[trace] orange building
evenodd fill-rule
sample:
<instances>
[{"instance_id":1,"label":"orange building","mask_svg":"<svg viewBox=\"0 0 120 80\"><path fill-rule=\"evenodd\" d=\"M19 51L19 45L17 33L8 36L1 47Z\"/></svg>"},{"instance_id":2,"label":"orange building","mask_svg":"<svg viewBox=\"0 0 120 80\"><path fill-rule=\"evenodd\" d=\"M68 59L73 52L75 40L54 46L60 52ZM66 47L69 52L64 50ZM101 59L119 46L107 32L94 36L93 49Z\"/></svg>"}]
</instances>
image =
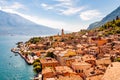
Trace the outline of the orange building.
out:
<instances>
[{"instance_id":1,"label":"orange building","mask_svg":"<svg viewBox=\"0 0 120 80\"><path fill-rule=\"evenodd\" d=\"M97 39L99 38L94 38L93 40L92 38L90 42L92 43L96 43L98 45L96 46L101 46L105 44L105 42L106 44L108 40L106 39L101 39L103 38Z\"/></svg>"},{"instance_id":2,"label":"orange building","mask_svg":"<svg viewBox=\"0 0 120 80\"><path fill-rule=\"evenodd\" d=\"M74 72L73 71L70 67L66 66L57 66L56 68L55 66L55 70L57 74L58 75L62 75L60 74L65 75L67 72L68 74L72 73L76 73Z\"/></svg>"},{"instance_id":3,"label":"orange building","mask_svg":"<svg viewBox=\"0 0 120 80\"><path fill-rule=\"evenodd\" d=\"M73 62L72 65L73 70L77 73L82 73L86 71L87 69L91 68L91 64L81 61L82 62L79 61L77 62Z\"/></svg>"},{"instance_id":4,"label":"orange building","mask_svg":"<svg viewBox=\"0 0 120 80\"><path fill-rule=\"evenodd\" d=\"M97 41L97 45L100 46L105 45L103 44L107 43L107 40L106 39L102 39Z\"/></svg>"},{"instance_id":5,"label":"orange building","mask_svg":"<svg viewBox=\"0 0 120 80\"><path fill-rule=\"evenodd\" d=\"M42 63L42 68L49 67L54 67L59 66L59 62L55 59L50 57L48 57L40 59L41 65Z\"/></svg>"},{"instance_id":6,"label":"orange building","mask_svg":"<svg viewBox=\"0 0 120 80\"><path fill-rule=\"evenodd\" d=\"M51 78L55 77L56 74L54 69L51 67L44 67L46 68L42 69L43 80L46 80L47 78Z\"/></svg>"}]
</instances>

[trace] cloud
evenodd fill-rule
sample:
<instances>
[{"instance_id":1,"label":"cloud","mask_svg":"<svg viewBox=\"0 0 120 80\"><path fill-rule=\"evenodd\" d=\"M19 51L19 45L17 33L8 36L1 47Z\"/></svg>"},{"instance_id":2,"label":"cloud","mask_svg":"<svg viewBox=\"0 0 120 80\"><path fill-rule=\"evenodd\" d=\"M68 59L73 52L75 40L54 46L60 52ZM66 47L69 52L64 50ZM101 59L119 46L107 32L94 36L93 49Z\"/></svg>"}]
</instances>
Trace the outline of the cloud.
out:
<instances>
[{"instance_id":1,"label":"cloud","mask_svg":"<svg viewBox=\"0 0 120 80\"><path fill-rule=\"evenodd\" d=\"M75 24L69 24L69 22L65 22L60 20L53 20L48 18L44 18L36 16L27 15L27 14L20 13L18 9L24 9L25 7L25 6L19 3L16 2L14 3L10 5L11 4L7 5L5 3L3 7L2 5L0 10L11 13L20 15L21 16L31 21L41 25L48 26L53 28L57 28L60 29L64 28L65 30L72 31L79 30L73 27L78 26ZM49 7L49 5L45 4L41 4L41 7L42 5L45 9L45 7ZM57 6L61 6L59 5L54 5ZM72 30L70 29L73 28ZM69 25L69 29L68 27Z\"/></svg>"},{"instance_id":2,"label":"cloud","mask_svg":"<svg viewBox=\"0 0 120 80\"><path fill-rule=\"evenodd\" d=\"M0 0L0 10L11 13L17 13L17 10L22 9L26 9L26 7L22 4L18 3L20 2L15 2L9 3L9 1L7 0Z\"/></svg>"},{"instance_id":3,"label":"cloud","mask_svg":"<svg viewBox=\"0 0 120 80\"><path fill-rule=\"evenodd\" d=\"M26 7L22 4L18 2L15 2L11 4L8 3L7 0L3 0L5 1L0 1L0 5L1 9L10 10L10 9L13 10L26 9Z\"/></svg>"},{"instance_id":4,"label":"cloud","mask_svg":"<svg viewBox=\"0 0 120 80\"><path fill-rule=\"evenodd\" d=\"M35 23L46 26L54 28L62 29L62 28L69 31L78 31L82 28L79 26L85 26L81 23L77 24L78 23L73 23L65 22L57 20L47 19L49 18L44 18L36 16L26 15L28 14L23 14L19 12L15 11L11 9L3 9L5 10L1 10L3 11L15 14L17 14Z\"/></svg>"},{"instance_id":5,"label":"cloud","mask_svg":"<svg viewBox=\"0 0 120 80\"><path fill-rule=\"evenodd\" d=\"M47 10L50 9L56 12L58 13L56 14L68 15L66 16L77 14L82 10L86 8L83 6L76 6L76 4L77 0L52 0L57 2L58 2L58 3L50 5L51 4L42 3L41 6L45 9Z\"/></svg>"},{"instance_id":6,"label":"cloud","mask_svg":"<svg viewBox=\"0 0 120 80\"><path fill-rule=\"evenodd\" d=\"M44 3L41 4L41 5L44 9L49 10L49 9L53 9L54 7Z\"/></svg>"},{"instance_id":7,"label":"cloud","mask_svg":"<svg viewBox=\"0 0 120 80\"><path fill-rule=\"evenodd\" d=\"M72 7L66 10L61 10L61 14L67 15L71 15L79 13L80 11L84 9L84 7L81 7L75 8Z\"/></svg>"},{"instance_id":8,"label":"cloud","mask_svg":"<svg viewBox=\"0 0 120 80\"><path fill-rule=\"evenodd\" d=\"M61 26L66 26L67 24L65 22L54 20L43 18L39 18L38 16L34 16L23 14L19 12L15 11L12 9L2 9L2 11L8 12L13 14L17 14L35 23L46 26L54 28L58 28L61 29L63 27Z\"/></svg>"},{"instance_id":9,"label":"cloud","mask_svg":"<svg viewBox=\"0 0 120 80\"><path fill-rule=\"evenodd\" d=\"M101 17L101 13L97 10L88 10L80 13L80 18L83 20L90 20Z\"/></svg>"},{"instance_id":10,"label":"cloud","mask_svg":"<svg viewBox=\"0 0 120 80\"><path fill-rule=\"evenodd\" d=\"M49 18L43 18L36 16L27 15L20 13L17 12L17 14L18 14L27 19L38 24L50 27L59 29L63 29L62 28L69 31L78 31L82 28L79 26L87 26L82 24L83 23L76 24L78 23L73 23L65 22L57 20L47 19Z\"/></svg>"},{"instance_id":11,"label":"cloud","mask_svg":"<svg viewBox=\"0 0 120 80\"><path fill-rule=\"evenodd\" d=\"M54 0L65 6L73 6L73 5L76 0ZM73 1L74 1L74 2L73 3Z\"/></svg>"},{"instance_id":12,"label":"cloud","mask_svg":"<svg viewBox=\"0 0 120 80\"><path fill-rule=\"evenodd\" d=\"M25 9L25 6L17 2L16 2L14 3L12 4L14 5L9 6L10 8L15 9Z\"/></svg>"},{"instance_id":13,"label":"cloud","mask_svg":"<svg viewBox=\"0 0 120 80\"><path fill-rule=\"evenodd\" d=\"M0 0L0 5L3 5L7 3L7 0Z\"/></svg>"}]
</instances>

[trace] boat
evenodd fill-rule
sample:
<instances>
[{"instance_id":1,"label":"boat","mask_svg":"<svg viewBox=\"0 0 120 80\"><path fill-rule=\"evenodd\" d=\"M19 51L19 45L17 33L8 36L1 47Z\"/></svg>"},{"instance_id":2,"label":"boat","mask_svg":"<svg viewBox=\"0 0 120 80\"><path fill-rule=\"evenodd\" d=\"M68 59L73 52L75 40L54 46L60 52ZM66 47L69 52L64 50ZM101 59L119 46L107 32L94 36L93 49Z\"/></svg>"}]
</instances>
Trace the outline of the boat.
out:
<instances>
[{"instance_id":1,"label":"boat","mask_svg":"<svg viewBox=\"0 0 120 80\"><path fill-rule=\"evenodd\" d=\"M18 53L15 53L15 56L18 56Z\"/></svg>"}]
</instances>

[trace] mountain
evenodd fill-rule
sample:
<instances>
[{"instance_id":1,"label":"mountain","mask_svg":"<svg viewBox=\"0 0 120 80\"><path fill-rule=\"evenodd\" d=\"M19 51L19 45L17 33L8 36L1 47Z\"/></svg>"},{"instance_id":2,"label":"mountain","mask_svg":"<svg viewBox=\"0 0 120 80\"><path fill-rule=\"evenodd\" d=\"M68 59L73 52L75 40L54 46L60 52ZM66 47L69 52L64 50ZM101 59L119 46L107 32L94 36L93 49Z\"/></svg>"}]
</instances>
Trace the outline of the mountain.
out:
<instances>
[{"instance_id":1,"label":"mountain","mask_svg":"<svg viewBox=\"0 0 120 80\"><path fill-rule=\"evenodd\" d=\"M0 34L11 34L26 35L45 35L56 34L61 30L51 28L46 26L40 25L39 25L35 23L20 16L16 14L13 14L5 12L0 10Z\"/></svg>"},{"instance_id":2,"label":"mountain","mask_svg":"<svg viewBox=\"0 0 120 80\"><path fill-rule=\"evenodd\" d=\"M116 16L119 16L120 18L120 5L119 7L109 14L101 20L101 21L90 24L88 28L87 29L89 30L100 26L105 24L107 22L112 20L116 18Z\"/></svg>"}]
</instances>

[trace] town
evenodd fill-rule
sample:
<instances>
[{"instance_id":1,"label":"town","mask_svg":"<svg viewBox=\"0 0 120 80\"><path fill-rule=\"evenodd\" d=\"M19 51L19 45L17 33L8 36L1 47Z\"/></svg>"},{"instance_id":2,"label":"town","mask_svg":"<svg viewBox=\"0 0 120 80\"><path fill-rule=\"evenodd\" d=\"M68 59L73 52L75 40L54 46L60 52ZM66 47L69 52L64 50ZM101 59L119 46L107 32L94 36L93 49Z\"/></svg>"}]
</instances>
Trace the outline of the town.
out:
<instances>
[{"instance_id":1,"label":"town","mask_svg":"<svg viewBox=\"0 0 120 80\"><path fill-rule=\"evenodd\" d=\"M17 45L17 48L14 48L13 51L17 51L15 50L17 49L20 55L25 59L28 64L32 64L35 72L37 73L37 76L33 79L36 80L117 80L114 78L119 77L120 71L120 67L119 69L120 63L119 64L120 58L120 34L114 34L104 35L104 33L109 31L112 30L110 26L109 29L104 30L100 30L103 28L91 30L90 31L86 30L81 30L80 32L66 33L65 35L64 30L64 29L61 30L61 34L53 35L55 36L38 37L34 37L32 38L28 41L24 43L23 42L19 42Z\"/></svg>"}]
</instances>

